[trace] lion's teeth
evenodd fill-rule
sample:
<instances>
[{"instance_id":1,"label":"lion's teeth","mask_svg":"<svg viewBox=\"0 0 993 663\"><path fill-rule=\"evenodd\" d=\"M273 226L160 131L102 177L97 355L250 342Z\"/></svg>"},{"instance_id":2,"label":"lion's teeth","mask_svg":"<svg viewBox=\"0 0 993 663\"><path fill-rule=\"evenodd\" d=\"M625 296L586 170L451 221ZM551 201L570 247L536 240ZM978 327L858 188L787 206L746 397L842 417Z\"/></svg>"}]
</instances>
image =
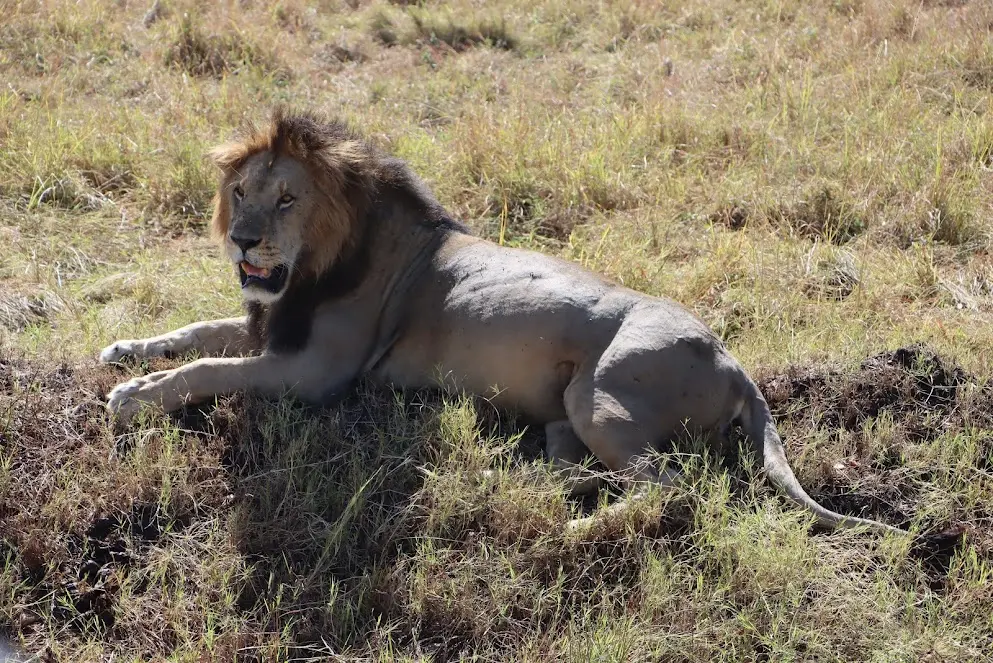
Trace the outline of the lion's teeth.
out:
<instances>
[{"instance_id":1,"label":"lion's teeth","mask_svg":"<svg viewBox=\"0 0 993 663\"><path fill-rule=\"evenodd\" d=\"M260 270L260 273L263 278L268 278L270 275L271 271L268 269L264 268Z\"/></svg>"}]
</instances>

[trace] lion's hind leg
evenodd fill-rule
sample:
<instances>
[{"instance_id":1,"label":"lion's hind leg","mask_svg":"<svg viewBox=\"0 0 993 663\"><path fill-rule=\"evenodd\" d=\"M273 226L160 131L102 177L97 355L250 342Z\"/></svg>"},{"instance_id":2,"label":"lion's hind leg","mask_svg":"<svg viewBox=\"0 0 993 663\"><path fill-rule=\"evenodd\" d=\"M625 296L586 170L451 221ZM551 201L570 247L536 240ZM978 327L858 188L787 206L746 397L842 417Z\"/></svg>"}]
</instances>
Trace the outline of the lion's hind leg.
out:
<instances>
[{"instance_id":1,"label":"lion's hind leg","mask_svg":"<svg viewBox=\"0 0 993 663\"><path fill-rule=\"evenodd\" d=\"M142 339L119 340L103 349L99 356L101 363L116 363L126 358L141 359L156 357L169 357L183 355L194 351L203 356L231 355L238 356L246 354L255 348L248 329L246 316L241 317L197 322L158 336Z\"/></svg>"},{"instance_id":2,"label":"lion's hind leg","mask_svg":"<svg viewBox=\"0 0 993 663\"><path fill-rule=\"evenodd\" d=\"M586 466L584 462L591 452L576 434L568 420L550 422L545 426L546 438L546 454L551 465L565 477L571 497L591 494L599 490L602 480L600 475Z\"/></svg>"},{"instance_id":3,"label":"lion's hind leg","mask_svg":"<svg viewBox=\"0 0 993 663\"><path fill-rule=\"evenodd\" d=\"M592 376L578 375L565 391L565 404L572 430L587 448L592 452L614 473L618 475L626 495L603 512L570 521L567 526L570 530L583 529L603 517L612 518L623 514L635 503L645 497L652 485L668 488L674 486L679 476L678 472L670 470L659 472L651 461L653 447L651 434L625 405L623 397L596 387Z\"/></svg>"}]
</instances>

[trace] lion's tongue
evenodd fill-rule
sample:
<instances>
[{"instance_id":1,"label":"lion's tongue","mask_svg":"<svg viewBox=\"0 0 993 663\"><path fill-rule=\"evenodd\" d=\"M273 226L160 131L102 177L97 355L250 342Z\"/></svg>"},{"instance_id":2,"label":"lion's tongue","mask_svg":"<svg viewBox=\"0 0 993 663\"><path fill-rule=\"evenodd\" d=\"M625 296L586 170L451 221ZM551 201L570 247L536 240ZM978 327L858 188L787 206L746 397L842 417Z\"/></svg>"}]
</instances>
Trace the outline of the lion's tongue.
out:
<instances>
[{"instance_id":1,"label":"lion's tongue","mask_svg":"<svg viewBox=\"0 0 993 663\"><path fill-rule=\"evenodd\" d=\"M247 275L264 278L268 278L270 274L270 269L256 267L247 262L242 262L241 266Z\"/></svg>"}]
</instances>

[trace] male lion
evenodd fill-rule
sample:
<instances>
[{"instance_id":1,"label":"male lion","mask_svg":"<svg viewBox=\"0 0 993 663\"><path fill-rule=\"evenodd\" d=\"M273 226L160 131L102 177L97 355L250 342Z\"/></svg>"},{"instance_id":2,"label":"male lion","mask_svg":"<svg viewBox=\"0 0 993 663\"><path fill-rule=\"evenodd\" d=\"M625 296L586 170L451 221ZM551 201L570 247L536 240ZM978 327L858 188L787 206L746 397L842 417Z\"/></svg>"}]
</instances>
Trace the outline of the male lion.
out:
<instances>
[{"instance_id":1,"label":"male lion","mask_svg":"<svg viewBox=\"0 0 993 663\"><path fill-rule=\"evenodd\" d=\"M878 522L837 514L812 501L792 473L768 407L759 389L706 325L681 305L615 285L575 264L529 251L502 247L474 236L448 214L403 162L378 151L340 123L277 111L265 128L250 128L240 141L214 148L211 156L223 174L211 224L239 274L248 316L192 324L164 335L141 340L121 340L101 351L102 362L186 353L229 356L199 359L176 369L148 374L115 387L108 396L108 409L126 422L146 402L173 411L185 404L240 390L317 402L344 391L361 373L400 387L438 386L483 395L496 385L495 405L514 409L546 429L548 458L570 478L575 493L596 488L596 482L580 478L579 464L588 451L624 478L626 486L643 488L650 481L671 485L674 477L639 460L652 446L692 429L723 439L736 422L760 448L769 479L825 526L866 526L883 531L903 531Z\"/></svg>"}]
</instances>

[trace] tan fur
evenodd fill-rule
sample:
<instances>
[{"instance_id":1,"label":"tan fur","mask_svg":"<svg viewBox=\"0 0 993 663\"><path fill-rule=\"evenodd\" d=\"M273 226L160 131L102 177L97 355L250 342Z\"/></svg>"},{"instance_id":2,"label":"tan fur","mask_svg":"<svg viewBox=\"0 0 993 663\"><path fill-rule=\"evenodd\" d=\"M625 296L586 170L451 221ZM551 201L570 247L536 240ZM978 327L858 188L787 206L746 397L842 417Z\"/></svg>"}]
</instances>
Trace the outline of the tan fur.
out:
<instances>
[{"instance_id":1,"label":"tan fur","mask_svg":"<svg viewBox=\"0 0 993 663\"><path fill-rule=\"evenodd\" d=\"M487 396L500 407L513 408L546 429L548 458L571 480L573 493L597 488L596 478L583 474L578 465L590 452L640 490L648 481L670 486L679 478L642 461L655 445L697 430L722 443L732 425L740 424L764 459L767 476L792 499L812 512L823 526L866 526L882 531L900 531L881 523L837 514L818 505L803 491L788 465L769 410L758 388L703 322L679 304L615 285L575 264L528 251L500 247L463 232L405 165L373 149L338 124L277 113L269 124L211 152L223 178L215 203L213 228L234 261L251 260L257 266L291 265L291 277L279 293L248 294L249 317L195 324L153 339L117 342L100 354L104 362L174 352L262 351L256 356L208 358L121 384L109 394L108 408L126 422L147 402L171 411L185 404L240 390L319 401L341 393L361 373L400 387L438 386ZM244 249L231 236L254 231L259 245ZM298 198L285 210L277 202L286 190Z\"/></svg>"}]
</instances>

